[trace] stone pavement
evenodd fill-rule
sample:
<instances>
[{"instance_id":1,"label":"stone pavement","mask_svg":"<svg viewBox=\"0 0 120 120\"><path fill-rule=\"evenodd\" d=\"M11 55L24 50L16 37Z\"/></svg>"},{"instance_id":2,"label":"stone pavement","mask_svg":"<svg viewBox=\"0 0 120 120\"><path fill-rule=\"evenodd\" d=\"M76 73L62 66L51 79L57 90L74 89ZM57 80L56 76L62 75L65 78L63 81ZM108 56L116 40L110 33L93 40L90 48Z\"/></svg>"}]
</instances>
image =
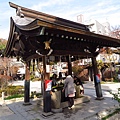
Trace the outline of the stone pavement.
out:
<instances>
[{"instance_id":1,"label":"stone pavement","mask_svg":"<svg viewBox=\"0 0 120 120\"><path fill-rule=\"evenodd\" d=\"M23 105L24 101L23 99L18 99L15 101L8 101L4 102L7 103L2 105L4 106L0 106L0 120L66 120L100 120L100 116L106 112L106 108L108 110L113 110L115 106L118 106L118 102L117 101L112 99L112 97L109 97L105 96L103 100L96 100L94 96L90 96L90 102L84 103L79 104L75 105L75 108L71 110L69 110L66 108L64 108L62 112L56 113L51 113L51 115L46 117L45 118L42 106L38 105L37 106L38 99L31 100L32 105L26 106ZM84 85L85 89L92 89L94 88L94 84L92 87L92 83L88 83L87 85ZM110 119L108 120L120 120L120 116L118 113L117 115ZM107 91L113 89L107 86L103 88ZM89 88L90 86L91 84L91 88ZM117 85L118 84L114 85L117 86Z\"/></svg>"}]
</instances>

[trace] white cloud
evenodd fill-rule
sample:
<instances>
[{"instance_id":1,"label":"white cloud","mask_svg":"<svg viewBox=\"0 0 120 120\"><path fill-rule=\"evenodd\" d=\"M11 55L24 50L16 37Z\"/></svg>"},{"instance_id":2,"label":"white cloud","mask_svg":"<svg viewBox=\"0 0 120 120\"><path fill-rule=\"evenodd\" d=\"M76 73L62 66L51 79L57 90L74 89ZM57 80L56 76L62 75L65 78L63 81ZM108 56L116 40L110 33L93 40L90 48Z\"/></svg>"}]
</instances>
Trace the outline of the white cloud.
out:
<instances>
[{"instance_id":1,"label":"white cloud","mask_svg":"<svg viewBox=\"0 0 120 120\"><path fill-rule=\"evenodd\" d=\"M118 0L111 0L107 1L103 0L94 0L90 1L84 0L42 0L30 1L30 3L29 4L22 2L22 0L21 1L21 4L23 4L25 8L26 7L32 9L49 14L56 16L73 21L77 21L77 16L81 14L85 15L84 16L84 20L94 19L100 22L100 23L108 21L112 26L115 25L120 25L119 20L120 22L120 9L119 4L120 6L120 1ZM4 35L6 35L5 32L9 33L9 24L10 17L15 15L15 9L11 8L7 9L5 9L5 5L4 4L4 9L1 9L0 12L0 32L0 37ZM15 1L17 0L12 0ZM6 36L5 37L6 39Z\"/></svg>"},{"instance_id":2,"label":"white cloud","mask_svg":"<svg viewBox=\"0 0 120 120\"><path fill-rule=\"evenodd\" d=\"M106 0L101 0L95 4L97 5L95 6L100 7L105 6L111 3L111 0L107 1L108 0L104 1Z\"/></svg>"},{"instance_id":3,"label":"white cloud","mask_svg":"<svg viewBox=\"0 0 120 120\"><path fill-rule=\"evenodd\" d=\"M109 21L111 25L116 24L120 24L119 22L120 20L120 13L119 15L120 11L120 8L118 4L113 4L109 1L105 1L105 2L94 4L93 3L92 7L90 6L86 6L81 8L81 10L80 10L77 8L76 10L74 9L79 15L79 13L84 15L84 18L85 20L94 19L100 22L106 22L108 19L108 23ZM104 5L106 6L103 6Z\"/></svg>"},{"instance_id":4,"label":"white cloud","mask_svg":"<svg viewBox=\"0 0 120 120\"><path fill-rule=\"evenodd\" d=\"M1 32L0 37L0 38L4 38L4 39L8 40L9 34L9 28L7 27L8 28L3 29L5 28L0 29L0 34Z\"/></svg>"},{"instance_id":5,"label":"white cloud","mask_svg":"<svg viewBox=\"0 0 120 120\"><path fill-rule=\"evenodd\" d=\"M0 16L1 20L0 27L0 38L8 39L10 28L10 18L11 16L15 16L14 12L15 13L12 8L12 10L11 10L3 11L1 15ZM4 19L3 20L3 18L4 18Z\"/></svg>"},{"instance_id":6,"label":"white cloud","mask_svg":"<svg viewBox=\"0 0 120 120\"><path fill-rule=\"evenodd\" d=\"M113 26L120 25L120 14L118 13L114 13L108 16L108 21L110 22L111 26Z\"/></svg>"},{"instance_id":7,"label":"white cloud","mask_svg":"<svg viewBox=\"0 0 120 120\"><path fill-rule=\"evenodd\" d=\"M81 3L78 7L78 5L73 5L70 9L70 4L68 4L74 0L66 0L68 1L62 0L63 1L57 0L48 0L47 2L43 2L39 4L32 7L32 9L34 9L40 11L41 11L46 8L47 9L43 11L44 13L44 11L48 13L49 14L57 16L63 18L68 19L73 21L77 21L77 17L79 14L83 14L86 20L90 19L94 19L99 20L102 22L106 21L107 19L112 18L109 16L113 16L112 14L116 11L120 10L119 9L119 5L114 5L112 0L106 1L103 0L103 1L100 0L99 2L97 1L96 3L96 0L92 2L92 6L90 5L82 6L82 5ZM49 9L52 7L50 6L55 6L52 8L54 9L49 11ZM117 17L115 16L114 16L115 18ZM112 22L113 24L113 21Z\"/></svg>"},{"instance_id":8,"label":"white cloud","mask_svg":"<svg viewBox=\"0 0 120 120\"><path fill-rule=\"evenodd\" d=\"M40 1L37 5L33 5L31 8L35 10L39 10L38 11L42 9L44 7L50 7L56 5L56 6L61 5L66 5L70 2L74 0L48 0L43 2Z\"/></svg>"}]
</instances>

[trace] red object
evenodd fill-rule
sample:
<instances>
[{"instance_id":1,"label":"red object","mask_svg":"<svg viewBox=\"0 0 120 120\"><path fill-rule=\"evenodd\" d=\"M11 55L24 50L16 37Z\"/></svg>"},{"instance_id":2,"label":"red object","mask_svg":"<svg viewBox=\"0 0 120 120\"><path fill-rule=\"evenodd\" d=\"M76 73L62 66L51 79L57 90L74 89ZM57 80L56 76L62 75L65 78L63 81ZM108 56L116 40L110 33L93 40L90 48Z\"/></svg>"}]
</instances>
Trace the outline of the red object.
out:
<instances>
[{"instance_id":1,"label":"red object","mask_svg":"<svg viewBox=\"0 0 120 120\"><path fill-rule=\"evenodd\" d=\"M97 74L97 75L99 78L100 80L100 74Z\"/></svg>"},{"instance_id":2,"label":"red object","mask_svg":"<svg viewBox=\"0 0 120 120\"><path fill-rule=\"evenodd\" d=\"M45 86L44 84L44 90L47 91L51 91L52 84L52 80L45 80L44 82Z\"/></svg>"},{"instance_id":3,"label":"red object","mask_svg":"<svg viewBox=\"0 0 120 120\"><path fill-rule=\"evenodd\" d=\"M97 82L100 82L100 74L96 74L96 78Z\"/></svg>"}]
</instances>

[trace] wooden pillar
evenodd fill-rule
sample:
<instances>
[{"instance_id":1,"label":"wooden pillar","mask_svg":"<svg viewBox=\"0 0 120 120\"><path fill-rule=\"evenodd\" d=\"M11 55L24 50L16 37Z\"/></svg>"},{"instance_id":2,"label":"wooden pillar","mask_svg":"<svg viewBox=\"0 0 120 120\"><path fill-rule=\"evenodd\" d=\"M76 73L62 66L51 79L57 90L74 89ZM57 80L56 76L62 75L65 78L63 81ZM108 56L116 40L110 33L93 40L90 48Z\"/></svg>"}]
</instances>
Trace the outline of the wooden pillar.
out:
<instances>
[{"instance_id":1,"label":"wooden pillar","mask_svg":"<svg viewBox=\"0 0 120 120\"><path fill-rule=\"evenodd\" d=\"M68 69L68 74L71 75L72 75L72 68L71 59L70 55L68 56L67 57Z\"/></svg>"},{"instance_id":2,"label":"wooden pillar","mask_svg":"<svg viewBox=\"0 0 120 120\"><path fill-rule=\"evenodd\" d=\"M33 67L32 65L33 69L33 73L35 70L35 59L33 59Z\"/></svg>"},{"instance_id":3,"label":"wooden pillar","mask_svg":"<svg viewBox=\"0 0 120 120\"><path fill-rule=\"evenodd\" d=\"M27 61L26 64L26 68L25 77L24 90L24 105L30 105L31 104L30 101L30 62Z\"/></svg>"},{"instance_id":4,"label":"wooden pillar","mask_svg":"<svg viewBox=\"0 0 120 120\"><path fill-rule=\"evenodd\" d=\"M45 88L44 83L45 85L45 80L49 80L50 78L49 77L49 73L46 73L46 68L47 60L46 56L43 56L43 75L42 80L43 94L43 109L45 113L50 112L51 112L51 96L50 91L46 91Z\"/></svg>"},{"instance_id":5,"label":"wooden pillar","mask_svg":"<svg viewBox=\"0 0 120 120\"><path fill-rule=\"evenodd\" d=\"M93 74L93 70L90 66L89 71L89 73L91 81L95 80L94 79L93 76L94 78Z\"/></svg>"},{"instance_id":6,"label":"wooden pillar","mask_svg":"<svg viewBox=\"0 0 120 120\"><path fill-rule=\"evenodd\" d=\"M42 76L41 87L42 88L41 91L44 96L44 81L46 73L46 62L47 64L46 60L46 56L44 56L42 57L43 65L43 70L41 76L42 74L41 78Z\"/></svg>"},{"instance_id":7,"label":"wooden pillar","mask_svg":"<svg viewBox=\"0 0 120 120\"><path fill-rule=\"evenodd\" d=\"M97 76L99 74L98 71L97 64L96 57L92 57L92 63L94 75L94 81L96 93L97 98L95 98L99 100L103 99L102 90L101 89L101 85L100 81Z\"/></svg>"},{"instance_id":8,"label":"wooden pillar","mask_svg":"<svg viewBox=\"0 0 120 120\"><path fill-rule=\"evenodd\" d=\"M39 59L36 59L37 65L37 67L39 63Z\"/></svg>"}]
</instances>

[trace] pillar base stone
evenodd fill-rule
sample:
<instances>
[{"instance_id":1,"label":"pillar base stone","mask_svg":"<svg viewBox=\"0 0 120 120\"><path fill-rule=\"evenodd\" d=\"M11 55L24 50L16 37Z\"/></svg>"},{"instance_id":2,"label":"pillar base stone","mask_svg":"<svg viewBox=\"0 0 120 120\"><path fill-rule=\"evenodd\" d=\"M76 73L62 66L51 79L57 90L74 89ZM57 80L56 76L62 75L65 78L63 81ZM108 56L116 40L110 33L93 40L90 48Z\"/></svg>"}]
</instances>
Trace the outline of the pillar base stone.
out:
<instances>
[{"instance_id":1,"label":"pillar base stone","mask_svg":"<svg viewBox=\"0 0 120 120\"><path fill-rule=\"evenodd\" d=\"M29 102L24 102L23 105L27 106L28 105L33 105Z\"/></svg>"},{"instance_id":2,"label":"pillar base stone","mask_svg":"<svg viewBox=\"0 0 120 120\"><path fill-rule=\"evenodd\" d=\"M104 100L104 97L98 97L94 100Z\"/></svg>"},{"instance_id":3,"label":"pillar base stone","mask_svg":"<svg viewBox=\"0 0 120 120\"><path fill-rule=\"evenodd\" d=\"M55 115L51 112L44 112L42 115L43 118L47 118L53 115Z\"/></svg>"}]
</instances>

